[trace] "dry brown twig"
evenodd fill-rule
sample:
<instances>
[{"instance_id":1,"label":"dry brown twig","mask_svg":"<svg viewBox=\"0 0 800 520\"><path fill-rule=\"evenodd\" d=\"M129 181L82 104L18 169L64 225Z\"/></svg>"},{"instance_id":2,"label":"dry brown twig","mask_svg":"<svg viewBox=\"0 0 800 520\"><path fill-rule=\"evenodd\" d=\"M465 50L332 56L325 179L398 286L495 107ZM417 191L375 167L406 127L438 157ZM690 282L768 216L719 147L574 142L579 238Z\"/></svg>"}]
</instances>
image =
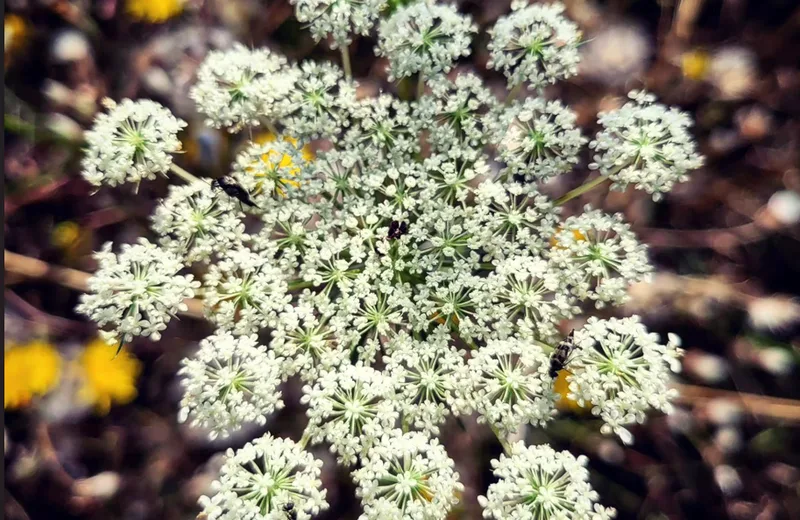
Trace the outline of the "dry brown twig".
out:
<instances>
[{"instance_id":1,"label":"dry brown twig","mask_svg":"<svg viewBox=\"0 0 800 520\"><path fill-rule=\"evenodd\" d=\"M4 255L4 266L6 274L13 274L28 279L40 279L47 280L78 291L84 292L88 291L88 281L91 275L82 271L64 267L54 266L40 260L15 253L5 250ZM188 305L188 310L180 314L201 319L204 318L203 303L200 299L187 299L184 303Z\"/></svg>"}]
</instances>

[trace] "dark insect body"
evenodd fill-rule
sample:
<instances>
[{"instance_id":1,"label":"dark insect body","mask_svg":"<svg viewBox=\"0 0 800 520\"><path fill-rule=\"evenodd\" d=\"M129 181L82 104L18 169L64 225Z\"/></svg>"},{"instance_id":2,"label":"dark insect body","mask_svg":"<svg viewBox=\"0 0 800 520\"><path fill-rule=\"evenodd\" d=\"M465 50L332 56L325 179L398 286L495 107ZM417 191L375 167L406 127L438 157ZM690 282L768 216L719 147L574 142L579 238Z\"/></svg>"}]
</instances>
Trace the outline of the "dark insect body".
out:
<instances>
[{"instance_id":1,"label":"dark insect body","mask_svg":"<svg viewBox=\"0 0 800 520\"><path fill-rule=\"evenodd\" d=\"M574 340L574 329L562 342L561 341L551 355L549 374L551 378L555 379L560 371L564 369L568 362L569 358L575 347Z\"/></svg>"},{"instance_id":2,"label":"dark insect body","mask_svg":"<svg viewBox=\"0 0 800 520\"><path fill-rule=\"evenodd\" d=\"M293 502L288 502L283 506L283 510L289 520L297 520L297 512L295 511Z\"/></svg>"},{"instance_id":3,"label":"dark insect body","mask_svg":"<svg viewBox=\"0 0 800 520\"><path fill-rule=\"evenodd\" d=\"M408 224L405 222L391 221L389 228L388 234L388 238L394 240L399 238L404 235L408 233Z\"/></svg>"},{"instance_id":4,"label":"dark insect body","mask_svg":"<svg viewBox=\"0 0 800 520\"><path fill-rule=\"evenodd\" d=\"M249 193L231 178L227 176L223 176L212 181L211 185L213 189L220 189L229 196L236 199L242 203L252 207L258 207L250 198Z\"/></svg>"}]
</instances>

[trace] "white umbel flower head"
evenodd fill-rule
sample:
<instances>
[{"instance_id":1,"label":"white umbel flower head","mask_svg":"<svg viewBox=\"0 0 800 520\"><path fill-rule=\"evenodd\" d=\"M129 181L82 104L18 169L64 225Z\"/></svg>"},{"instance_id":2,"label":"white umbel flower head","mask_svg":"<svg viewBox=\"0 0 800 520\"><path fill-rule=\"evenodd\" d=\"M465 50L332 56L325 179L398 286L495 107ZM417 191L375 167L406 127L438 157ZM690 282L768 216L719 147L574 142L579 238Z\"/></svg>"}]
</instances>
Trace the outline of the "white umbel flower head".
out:
<instances>
[{"instance_id":1,"label":"white umbel flower head","mask_svg":"<svg viewBox=\"0 0 800 520\"><path fill-rule=\"evenodd\" d=\"M439 72L449 72L458 58L469 55L469 47L473 32L477 32L477 27L467 15L459 14L455 6L434 4L423 1L400 8L387 19L382 21L379 27L379 41L375 51L376 55L388 57L389 61L389 80L392 81L418 73L426 77Z\"/></svg>"},{"instance_id":2,"label":"white umbel flower head","mask_svg":"<svg viewBox=\"0 0 800 520\"><path fill-rule=\"evenodd\" d=\"M396 383L396 400L404 419L409 425L434 435L439 435L439 426L455 407L457 412L458 389L462 381L464 366L463 352L459 351L449 344L449 333L445 327L440 326L425 341L418 341L405 334L397 336L390 344L391 355L384 358L387 373L391 374Z\"/></svg>"},{"instance_id":3,"label":"white umbel flower head","mask_svg":"<svg viewBox=\"0 0 800 520\"><path fill-rule=\"evenodd\" d=\"M284 271L272 257L271 251L253 251L246 247L228 251L214 264L210 268L204 279L205 294L204 299L206 314L220 329L232 331L236 334L251 334L265 327L274 327L277 322L278 313L291 301Z\"/></svg>"},{"instance_id":4,"label":"white umbel flower head","mask_svg":"<svg viewBox=\"0 0 800 520\"><path fill-rule=\"evenodd\" d=\"M628 96L633 100L616 110L599 114L599 122L603 128L589 145L595 151L594 160L589 166L614 181L613 188L623 190L630 184L651 194L656 201L672 189L675 183L687 181L689 172L702 166L704 160L696 151L696 143L689 131L692 121L688 114L674 107L668 107L655 102L655 96L640 91L631 91Z\"/></svg>"},{"instance_id":5,"label":"white umbel flower head","mask_svg":"<svg viewBox=\"0 0 800 520\"><path fill-rule=\"evenodd\" d=\"M626 443L632 443L632 436L624 425L644 422L648 410L653 409L668 413L672 411L671 400L677 397L677 390L669 388L671 373L680 371L680 358L683 352L678 346L679 340L676 335L671 335L666 345L659 344L659 334L649 333L637 316L628 318L603 320L591 317L582 329L575 331L574 340L576 348L569 366L570 373L567 377L570 389L569 398L577 401L580 406L591 405L593 414L600 416L606 424L600 429L605 433L615 433Z\"/></svg>"},{"instance_id":6,"label":"white umbel flower head","mask_svg":"<svg viewBox=\"0 0 800 520\"><path fill-rule=\"evenodd\" d=\"M309 421L305 434L310 436L312 442L321 442L324 438L331 446L331 451L337 454L337 458L341 464L348 465L354 464L385 432L393 427L398 416L392 397L394 388L393 380L386 375L368 366L344 364L336 369L321 374L313 386L307 384L303 389L304 394L300 402L307 404Z\"/></svg>"},{"instance_id":7,"label":"white umbel flower head","mask_svg":"<svg viewBox=\"0 0 800 520\"><path fill-rule=\"evenodd\" d=\"M194 183L187 186L172 185L168 196L156 208L152 218L152 230L159 235L159 244L166 249L182 256L186 262L208 261L213 254L239 246L246 239L244 225L234 200L226 196L221 196L204 183Z\"/></svg>"},{"instance_id":8,"label":"white umbel flower head","mask_svg":"<svg viewBox=\"0 0 800 520\"><path fill-rule=\"evenodd\" d=\"M501 17L490 31L492 37L488 47L491 54L487 66L503 72L508 79L509 86L516 86L526 81L530 82L531 88L539 88L577 74L577 67L579 60L578 48L581 36L577 26L563 16L564 6L559 3L548 4L522 5L518 9L506 16Z\"/></svg>"},{"instance_id":9,"label":"white umbel flower head","mask_svg":"<svg viewBox=\"0 0 800 520\"><path fill-rule=\"evenodd\" d=\"M206 115L208 124L216 129L226 127L233 132L238 131L247 126L259 126L263 120L272 121L284 115L288 110L288 97L294 88L298 73L295 69L289 67L285 58L272 52L265 48L251 50L240 44L236 44L232 49L223 51L213 51L209 53L198 71L197 82L190 92L190 96L197 104L200 111Z\"/></svg>"},{"instance_id":10,"label":"white umbel flower head","mask_svg":"<svg viewBox=\"0 0 800 520\"><path fill-rule=\"evenodd\" d=\"M553 392L549 374L549 357L535 343L515 339L511 340L491 340L483 347L474 352L468 363L465 398L471 408L478 412L480 422L487 422L493 427L507 433L515 433L522 424L545 425L556 412L554 405L558 395Z\"/></svg>"},{"instance_id":11,"label":"white umbel flower head","mask_svg":"<svg viewBox=\"0 0 800 520\"><path fill-rule=\"evenodd\" d=\"M101 327L111 325L111 330L103 331L105 339L122 343L130 341L136 336L147 336L154 341L158 341L171 318L181 311L188 310L184 300L193 297L200 283L191 276L178 274L185 267L180 257L153 244L142 238L134 245L124 244L119 255L111 251L112 245L109 241L94 256L100 267L88 281L89 293L82 295L77 311L87 315Z\"/></svg>"},{"instance_id":12,"label":"white umbel flower head","mask_svg":"<svg viewBox=\"0 0 800 520\"><path fill-rule=\"evenodd\" d=\"M295 5L295 14L299 22L308 24L313 37L317 42L330 36L332 48L346 47L351 43L353 34L368 35L376 20L387 4L387 0L291 0L291 4Z\"/></svg>"},{"instance_id":13,"label":"white umbel flower head","mask_svg":"<svg viewBox=\"0 0 800 520\"><path fill-rule=\"evenodd\" d=\"M356 104L356 84L344 79L342 71L336 66L330 63L317 63L308 61L300 65L301 75L290 98L292 113L283 120L287 133L301 139L314 139L322 137L332 139L336 139L343 129L349 125L349 112Z\"/></svg>"},{"instance_id":14,"label":"white umbel flower head","mask_svg":"<svg viewBox=\"0 0 800 520\"><path fill-rule=\"evenodd\" d=\"M652 268L648 261L646 247L638 241L628 225L624 222L621 214L608 215L596 210L589 211L587 206L587 211L580 215L569 217L553 237L552 246L548 252L551 263L561 269L571 285L574 293L578 298L595 300L598 309L608 303L621 304L628 300L627 290L630 284L649 279Z\"/></svg>"},{"instance_id":15,"label":"white umbel flower head","mask_svg":"<svg viewBox=\"0 0 800 520\"><path fill-rule=\"evenodd\" d=\"M226 437L247 423L266 424L267 416L277 409L281 409L284 405L278 387L281 381L280 360L258 343L257 335L235 337L226 331L201 340L199 350L193 357L184 359L179 374L183 376L184 391L179 418L180 422L189 421L191 425L209 429L209 438Z\"/></svg>"},{"instance_id":16,"label":"white umbel flower head","mask_svg":"<svg viewBox=\"0 0 800 520\"><path fill-rule=\"evenodd\" d=\"M578 311L574 304L574 298L569 293L566 280L559 270L554 268L545 260L539 257L511 256L498 264L494 272L488 276L486 285L491 298L485 301L486 306L485 313L493 318L490 321L502 337L520 329L534 331L536 338L546 338L556 333L556 325L562 319L570 317Z\"/></svg>"},{"instance_id":17,"label":"white umbel flower head","mask_svg":"<svg viewBox=\"0 0 800 520\"><path fill-rule=\"evenodd\" d=\"M172 154L180 151L182 146L177 134L187 125L184 121L174 117L170 111L158 103L148 100L133 101L125 98L118 104L107 98L102 101L108 112L97 115L92 129L85 133L87 148L82 164L82 176L94 186L108 185L115 186L128 182L139 184L142 180L155 178L156 174L168 172L172 164Z\"/></svg>"},{"instance_id":18,"label":"white umbel flower head","mask_svg":"<svg viewBox=\"0 0 800 520\"><path fill-rule=\"evenodd\" d=\"M307 520L327 509L326 490L322 489L321 474L322 462L290 440L274 437L268 433L235 451L229 449L226 454L227 458L221 469L219 479L212 484L217 493L210 497L204 496L199 499L208 520L287 520L287 505L292 503L292 510L296 515L297 520Z\"/></svg>"},{"instance_id":19,"label":"white umbel flower head","mask_svg":"<svg viewBox=\"0 0 800 520\"><path fill-rule=\"evenodd\" d=\"M364 511L358 520L444 520L453 506L459 502L459 496L463 489L458 473L453 470L454 464L437 439L431 439L421 432L404 432L393 430L384 434L363 460L361 468L352 473L357 487L356 494L360 497Z\"/></svg>"},{"instance_id":20,"label":"white umbel flower head","mask_svg":"<svg viewBox=\"0 0 800 520\"><path fill-rule=\"evenodd\" d=\"M488 113L496 106L496 99L478 76L469 73L458 75L453 82L443 75L436 76L428 82L431 92L423 97L419 102L417 108L420 120L424 122L430 131L429 141L437 152L449 155L454 158L463 158L467 160L473 160L482 153L488 135L487 126Z\"/></svg>"},{"instance_id":21,"label":"white umbel flower head","mask_svg":"<svg viewBox=\"0 0 800 520\"><path fill-rule=\"evenodd\" d=\"M253 201L261 208L267 208L274 203L273 199L291 197L297 195L301 186L307 161L302 150L302 144L293 139L279 138L275 140L263 143L252 143L238 155L233 166L232 176L239 184L243 188L248 191Z\"/></svg>"},{"instance_id":22,"label":"white umbel flower head","mask_svg":"<svg viewBox=\"0 0 800 520\"><path fill-rule=\"evenodd\" d=\"M526 180L545 181L570 170L577 164L579 151L586 141L576 127L576 115L558 101L547 101L541 98L528 98L522 103L514 104L503 112L495 122L492 140L497 146L499 158L509 166L506 174L523 175Z\"/></svg>"},{"instance_id":23,"label":"white umbel flower head","mask_svg":"<svg viewBox=\"0 0 800 520\"><path fill-rule=\"evenodd\" d=\"M512 446L510 456L503 454L497 459L491 461L493 472L499 481L490 485L485 496L479 496L478 501L484 509L483 517L499 520L567 519L606 520L615 517L616 511L612 508L607 508L595 503L599 496L589 483L589 473L586 467L588 460L585 456L575 457L567 451L557 452L547 445L526 446L521 440Z\"/></svg>"}]
</instances>

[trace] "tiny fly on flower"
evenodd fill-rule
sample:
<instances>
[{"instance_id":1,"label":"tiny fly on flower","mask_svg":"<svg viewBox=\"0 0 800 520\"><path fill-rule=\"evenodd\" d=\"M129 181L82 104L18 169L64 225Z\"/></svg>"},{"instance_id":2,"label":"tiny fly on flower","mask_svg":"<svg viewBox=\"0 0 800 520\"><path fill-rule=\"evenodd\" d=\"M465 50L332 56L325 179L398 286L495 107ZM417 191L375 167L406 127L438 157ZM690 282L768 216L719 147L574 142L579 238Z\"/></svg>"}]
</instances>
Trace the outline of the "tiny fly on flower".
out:
<instances>
[{"instance_id":1,"label":"tiny fly on flower","mask_svg":"<svg viewBox=\"0 0 800 520\"><path fill-rule=\"evenodd\" d=\"M213 189L220 189L229 196L236 199L242 203L252 207L259 207L250 198L249 193L231 178L227 176L223 176L212 181L211 185Z\"/></svg>"},{"instance_id":2,"label":"tiny fly on flower","mask_svg":"<svg viewBox=\"0 0 800 520\"><path fill-rule=\"evenodd\" d=\"M550 365L549 374L551 378L555 379L560 371L564 369L568 363L575 347L574 338L574 330L572 330L566 338L561 342L559 344L553 352L550 359Z\"/></svg>"},{"instance_id":3,"label":"tiny fly on flower","mask_svg":"<svg viewBox=\"0 0 800 520\"><path fill-rule=\"evenodd\" d=\"M296 520L297 518L297 513L294 508L294 503L292 502L288 502L283 506L283 510L289 520Z\"/></svg>"},{"instance_id":4,"label":"tiny fly on flower","mask_svg":"<svg viewBox=\"0 0 800 520\"><path fill-rule=\"evenodd\" d=\"M408 224L405 222L391 221L389 228L388 234L388 238L393 240L398 239L402 236L408 233Z\"/></svg>"}]
</instances>

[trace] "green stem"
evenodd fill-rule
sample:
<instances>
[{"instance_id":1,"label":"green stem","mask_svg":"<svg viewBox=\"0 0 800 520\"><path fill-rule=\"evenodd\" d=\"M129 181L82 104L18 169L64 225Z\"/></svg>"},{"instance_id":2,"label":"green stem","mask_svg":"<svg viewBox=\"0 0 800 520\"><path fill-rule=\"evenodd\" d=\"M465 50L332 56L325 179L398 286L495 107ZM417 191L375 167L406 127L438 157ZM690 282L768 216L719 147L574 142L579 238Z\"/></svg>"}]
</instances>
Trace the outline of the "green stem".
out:
<instances>
[{"instance_id":1,"label":"green stem","mask_svg":"<svg viewBox=\"0 0 800 520\"><path fill-rule=\"evenodd\" d=\"M172 162L170 168L176 175L189 184L197 183L198 182L202 182L201 180L186 170L173 163Z\"/></svg>"},{"instance_id":2,"label":"green stem","mask_svg":"<svg viewBox=\"0 0 800 520\"><path fill-rule=\"evenodd\" d=\"M288 286L288 290L292 291L293 290L298 290L306 288L310 288L314 286L313 282L302 280L296 280L289 283Z\"/></svg>"},{"instance_id":3,"label":"green stem","mask_svg":"<svg viewBox=\"0 0 800 520\"><path fill-rule=\"evenodd\" d=\"M505 435L502 434L496 426L490 424L490 428L500 443L506 455L511 456L511 451L512 453L511 447Z\"/></svg>"},{"instance_id":4,"label":"green stem","mask_svg":"<svg viewBox=\"0 0 800 520\"><path fill-rule=\"evenodd\" d=\"M509 92L505 100L505 104L510 105L518 96L524 83L519 83L513 87Z\"/></svg>"},{"instance_id":5,"label":"green stem","mask_svg":"<svg viewBox=\"0 0 800 520\"><path fill-rule=\"evenodd\" d=\"M342 46L340 48L342 59L343 68L346 76L346 79L351 80L352 78L352 71L349 53L349 46Z\"/></svg>"},{"instance_id":6,"label":"green stem","mask_svg":"<svg viewBox=\"0 0 800 520\"><path fill-rule=\"evenodd\" d=\"M298 444L298 445L301 449L305 449L310 439L310 436L305 430L303 434Z\"/></svg>"},{"instance_id":7,"label":"green stem","mask_svg":"<svg viewBox=\"0 0 800 520\"><path fill-rule=\"evenodd\" d=\"M417 100L421 99L424 94L425 81L425 75L420 72L418 77L417 88L416 96Z\"/></svg>"},{"instance_id":8,"label":"green stem","mask_svg":"<svg viewBox=\"0 0 800 520\"><path fill-rule=\"evenodd\" d=\"M581 185L565 194L554 202L556 206L560 206L573 199L589 191L610 179L609 176L601 175L596 178Z\"/></svg>"}]
</instances>

